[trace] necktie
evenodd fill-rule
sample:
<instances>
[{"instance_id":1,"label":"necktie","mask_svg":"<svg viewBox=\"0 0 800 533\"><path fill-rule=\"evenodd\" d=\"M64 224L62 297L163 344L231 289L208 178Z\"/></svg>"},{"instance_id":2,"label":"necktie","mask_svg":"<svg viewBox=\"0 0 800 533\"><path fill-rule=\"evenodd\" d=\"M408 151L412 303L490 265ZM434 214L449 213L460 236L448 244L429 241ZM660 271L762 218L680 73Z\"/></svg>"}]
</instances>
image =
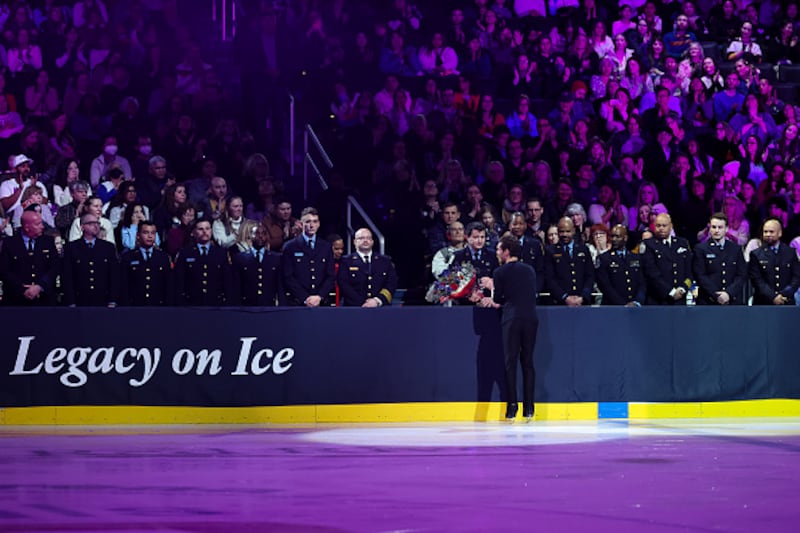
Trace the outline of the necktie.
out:
<instances>
[{"instance_id":1,"label":"necktie","mask_svg":"<svg viewBox=\"0 0 800 533\"><path fill-rule=\"evenodd\" d=\"M364 255L364 260L367 266L368 275L369 274L371 274L371 264L370 255L366 255L365 257Z\"/></svg>"},{"instance_id":2,"label":"necktie","mask_svg":"<svg viewBox=\"0 0 800 533\"><path fill-rule=\"evenodd\" d=\"M773 253L777 255L778 253L778 246L774 246L772 247Z\"/></svg>"},{"instance_id":3,"label":"necktie","mask_svg":"<svg viewBox=\"0 0 800 533\"><path fill-rule=\"evenodd\" d=\"M201 249L201 255L205 257L206 256L208 255L208 250L206 246L201 246L200 251Z\"/></svg>"},{"instance_id":4,"label":"necktie","mask_svg":"<svg viewBox=\"0 0 800 533\"><path fill-rule=\"evenodd\" d=\"M309 241L309 245L312 250L314 249L315 242L314 239L310 239Z\"/></svg>"},{"instance_id":5,"label":"necktie","mask_svg":"<svg viewBox=\"0 0 800 533\"><path fill-rule=\"evenodd\" d=\"M151 256L151 251L152 250L149 249L145 250L145 260L148 261L150 260Z\"/></svg>"},{"instance_id":6,"label":"necktie","mask_svg":"<svg viewBox=\"0 0 800 533\"><path fill-rule=\"evenodd\" d=\"M87 243L89 249L93 249L95 243L93 242L95 241L92 241Z\"/></svg>"},{"instance_id":7,"label":"necktie","mask_svg":"<svg viewBox=\"0 0 800 533\"><path fill-rule=\"evenodd\" d=\"M258 250L257 255L258 262L261 263L263 260L263 256L264 250L263 248Z\"/></svg>"},{"instance_id":8,"label":"necktie","mask_svg":"<svg viewBox=\"0 0 800 533\"><path fill-rule=\"evenodd\" d=\"M34 240L32 239L28 239L28 245L27 247L28 251L32 253L34 250Z\"/></svg>"}]
</instances>

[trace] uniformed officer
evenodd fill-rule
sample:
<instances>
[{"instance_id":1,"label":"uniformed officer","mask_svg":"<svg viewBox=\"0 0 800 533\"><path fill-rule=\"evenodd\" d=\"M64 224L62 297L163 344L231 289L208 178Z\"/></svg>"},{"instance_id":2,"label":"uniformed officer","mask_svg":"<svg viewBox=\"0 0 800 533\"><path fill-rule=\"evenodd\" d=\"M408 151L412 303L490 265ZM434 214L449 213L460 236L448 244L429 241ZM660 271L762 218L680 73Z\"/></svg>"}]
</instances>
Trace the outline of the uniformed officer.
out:
<instances>
[{"instance_id":1,"label":"uniformed officer","mask_svg":"<svg viewBox=\"0 0 800 533\"><path fill-rule=\"evenodd\" d=\"M594 284L594 267L590 252L587 246L574 240L575 232L575 226L571 219L563 216L558 223L559 244L547 246L545 250L545 285L550 295L550 300L552 304L574 307L590 304L592 288Z\"/></svg>"},{"instance_id":2,"label":"uniformed officer","mask_svg":"<svg viewBox=\"0 0 800 533\"><path fill-rule=\"evenodd\" d=\"M226 250L215 245L211 240L212 232L210 220L203 218L195 222L192 233L195 242L183 248L178 254L175 261L175 301L177 305L200 306L222 306L228 304L226 295L230 293L232 286L230 275L230 266Z\"/></svg>"},{"instance_id":3,"label":"uniformed officer","mask_svg":"<svg viewBox=\"0 0 800 533\"><path fill-rule=\"evenodd\" d=\"M477 279L484 277L491 277L494 271L499 265L496 255L492 250L485 250L486 238L486 227L480 222L470 222L466 228L466 232L467 246L455 253L453 261L454 264L462 263L466 262L470 263L475 267Z\"/></svg>"},{"instance_id":4,"label":"uniformed officer","mask_svg":"<svg viewBox=\"0 0 800 533\"><path fill-rule=\"evenodd\" d=\"M371 231L365 227L356 231L354 241L356 252L342 257L339 269L338 280L341 293L343 306L379 307L391 304L394 293L397 287L397 276L391 257L374 253L373 248L374 241Z\"/></svg>"},{"instance_id":5,"label":"uniformed officer","mask_svg":"<svg viewBox=\"0 0 800 533\"><path fill-rule=\"evenodd\" d=\"M100 219L95 213L85 213L80 217L81 237L66 244L64 254L62 283L64 291L64 304L72 306L116 306L119 289L119 267L115 245L98 237L100 230Z\"/></svg>"},{"instance_id":6,"label":"uniformed officer","mask_svg":"<svg viewBox=\"0 0 800 533\"><path fill-rule=\"evenodd\" d=\"M641 267L641 259L639 255L632 253L626 249L628 234L624 225L618 224L611 229L611 251L598 255L598 264L596 270L596 277L598 286L603 295L602 305L623 305L627 307L639 307L645 302L646 292L646 286Z\"/></svg>"},{"instance_id":7,"label":"uniformed officer","mask_svg":"<svg viewBox=\"0 0 800 533\"><path fill-rule=\"evenodd\" d=\"M642 255L642 265L647 286L647 303L655 305L667 305L684 304L686 295L692 284L692 274L691 267L692 255L688 240L678 237L672 236L673 227L670 215L663 213L656 216L654 237L645 239L640 246L640 255Z\"/></svg>"},{"instance_id":8,"label":"uniformed officer","mask_svg":"<svg viewBox=\"0 0 800 533\"><path fill-rule=\"evenodd\" d=\"M544 268L544 257L545 253L543 243L538 237L528 234L528 225L525 216L522 212L513 212L509 220L509 232L520 241L521 249L519 260L533 267L536 273L537 287L537 294L543 290L545 277Z\"/></svg>"},{"instance_id":9,"label":"uniformed officer","mask_svg":"<svg viewBox=\"0 0 800 533\"><path fill-rule=\"evenodd\" d=\"M120 304L128 306L164 306L171 304L172 288L172 272L170 260L167 253L155 247L157 229L155 223L148 221L142 221L138 223L137 231L138 247L123 254L121 258L121 281Z\"/></svg>"},{"instance_id":10,"label":"uniformed officer","mask_svg":"<svg viewBox=\"0 0 800 533\"><path fill-rule=\"evenodd\" d=\"M330 243L318 237L317 232L320 225L318 211L312 207L306 207L301 214L302 234L295 238L286 242L281 258L282 279L289 305L314 307L329 304L329 294L334 290L335 282L333 254Z\"/></svg>"},{"instance_id":11,"label":"uniformed officer","mask_svg":"<svg viewBox=\"0 0 800 533\"><path fill-rule=\"evenodd\" d=\"M259 224L254 229L252 247L233 256L232 263L232 268L234 291L234 301L243 306L273 307L279 304L279 295L281 295L280 270L281 254L269 250L269 232L263 225Z\"/></svg>"},{"instance_id":12,"label":"uniformed officer","mask_svg":"<svg viewBox=\"0 0 800 533\"><path fill-rule=\"evenodd\" d=\"M726 239L728 228L728 217L723 213L715 213L709 220L709 240L699 244L695 247L693 258L693 274L698 286L698 297L696 301L698 305L740 305L744 303L744 286L747 275L747 267L741 247L736 243Z\"/></svg>"},{"instance_id":13,"label":"uniformed officer","mask_svg":"<svg viewBox=\"0 0 800 533\"><path fill-rule=\"evenodd\" d=\"M56 303L55 284L60 268L60 259L53 237L43 235L44 226L40 214L34 211L24 211L21 216L21 230L11 237L4 240L0 257L0 277L3 281L5 303L9 305L23 306L38 305L52 305Z\"/></svg>"},{"instance_id":14,"label":"uniformed officer","mask_svg":"<svg viewBox=\"0 0 800 533\"><path fill-rule=\"evenodd\" d=\"M751 252L748 268L750 281L754 288L753 305L795 305L794 295L800 286L800 263L793 248L780 242L782 234L782 224L777 218L767 218L762 227L762 246Z\"/></svg>"}]
</instances>

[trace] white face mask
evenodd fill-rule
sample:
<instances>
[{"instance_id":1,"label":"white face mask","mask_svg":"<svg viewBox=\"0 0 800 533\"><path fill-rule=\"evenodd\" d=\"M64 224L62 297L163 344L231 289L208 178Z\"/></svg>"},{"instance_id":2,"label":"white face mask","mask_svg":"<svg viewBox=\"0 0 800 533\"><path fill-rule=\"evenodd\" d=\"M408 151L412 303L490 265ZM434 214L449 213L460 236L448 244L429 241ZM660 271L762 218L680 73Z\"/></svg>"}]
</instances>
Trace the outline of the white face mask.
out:
<instances>
[{"instance_id":1,"label":"white face mask","mask_svg":"<svg viewBox=\"0 0 800 533\"><path fill-rule=\"evenodd\" d=\"M145 155L150 155L152 152L152 145L143 145L139 147L139 150L140 154Z\"/></svg>"},{"instance_id":2,"label":"white face mask","mask_svg":"<svg viewBox=\"0 0 800 533\"><path fill-rule=\"evenodd\" d=\"M118 146L116 145L109 145L105 146L105 153L112 156L116 154L118 150Z\"/></svg>"}]
</instances>

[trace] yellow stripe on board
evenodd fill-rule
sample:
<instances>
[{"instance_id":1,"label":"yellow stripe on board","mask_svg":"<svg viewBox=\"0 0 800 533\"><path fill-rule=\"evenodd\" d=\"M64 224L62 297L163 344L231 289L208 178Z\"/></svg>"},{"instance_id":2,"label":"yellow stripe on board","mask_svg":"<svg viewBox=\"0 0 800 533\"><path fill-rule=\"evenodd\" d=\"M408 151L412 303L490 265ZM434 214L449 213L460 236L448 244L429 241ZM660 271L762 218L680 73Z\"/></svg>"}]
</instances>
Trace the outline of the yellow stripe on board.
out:
<instances>
[{"instance_id":1,"label":"yellow stripe on board","mask_svg":"<svg viewBox=\"0 0 800 533\"><path fill-rule=\"evenodd\" d=\"M120 406L68 406L0 408L0 425L150 425L173 424L262 424L267 423L288 424L330 423L413 422L478 422L503 420L506 404L499 402L462 402L442 403L423 403L240 407L221 408L213 407ZM800 400L774 399L726 402L669 403L629 403L628 419L759 417L789 417L800 416ZM598 418L598 403L553 403L536 405L536 420L594 420Z\"/></svg>"},{"instance_id":2,"label":"yellow stripe on board","mask_svg":"<svg viewBox=\"0 0 800 533\"><path fill-rule=\"evenodd\" d=\"M164 424L250 424L273 423L285 424L298 423L441 422L490 421L503 420L506 404L498 402L430 403L368 404L214 408L210 407L85 406L0 408L0 425L141 425ZM537 404L536 420L591 420L597 418L597 403L592 403Z\"/></svg>"},{"instance_id":3,"label":"yellow stripe on board","mask_svg":"<svg viewBox=\"0 0 800 533\"><path fill-rule=\"evenodd\" d=\"M629 403L628 410L628 419L681 418L714 418L737 417L793 417L800 416L800 400L786 399L765 399L763 400L748 400L724 402L655 403Z\"/></svg>"}]
</instances>

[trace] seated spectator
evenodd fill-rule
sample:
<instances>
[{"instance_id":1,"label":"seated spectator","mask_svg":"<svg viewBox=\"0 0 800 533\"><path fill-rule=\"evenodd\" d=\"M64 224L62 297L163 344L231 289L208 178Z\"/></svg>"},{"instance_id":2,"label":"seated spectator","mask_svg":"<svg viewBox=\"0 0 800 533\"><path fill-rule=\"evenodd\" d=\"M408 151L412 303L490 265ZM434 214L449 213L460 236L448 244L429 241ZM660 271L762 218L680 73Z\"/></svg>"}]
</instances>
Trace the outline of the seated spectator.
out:
<instances>
[{"instance_id":1,"label":"seated spectator","mask_svg":"<svg viewBox=\"0 0 800 533\"><path fill-rule=\"evenodd\" d=\"M99 221L99 232L96 237L107 242L116 245L114 229L108 219L102 216L102 212L103 204L101 199L95 195L86 200L84 209L80 216L74 220L69 230L67 240L71 242L82 238L83 234L81 223L81 219L86 215L91 215Z\"/></svg>"},{"instance_id":2,"label":"seated spectator","mask_svg":"<svg viewBox=\"0 0 800 533\"><path fill-rule=\"evenodd\" d=\"M108 203L103 207L113 227L116 229L119 225L120 221L128 206L134 203L142 203L138 195L138 191L136 183L132 181L123 181L116 192ZM150 220L150 210L145 204L144 209L145 219Z\"/></svg>"},{"instance_id":3,"label":"seated spectator","mask_svg":"<svg viewBox=\"0 0 800 533\"><path fill-rule=\"evenodd\" d=\"M125 176L121 168L115 166L110 169L105 176L106 180L101 183L97 188L96 195L100 197L104 204L108 204L111 199L116 195L119 188L124 181L130 181L130 176Z\"/></svg>"},{"instance_id":4,"label":"seated spectator","mask_svg":"<svg viewBox=\"0 0 800 533\"><path fill-rule=\"evenodd\" d=\"M39 69L36 74L35 83L29 86L25 89L25 106L27 110L27 118L29 122L33 121L43 126L45 123L49 122L49 117L59 109L59 97L57 89L50 84L50 78L48 72L43 69Z\"/></svg>"},{"instance_id":5,"label":"seated spectator","mask_svg":"<svg viewBox=\"0 0 800 533\"><path fill-rule=\"evenodd\" d=\"M277 251L282 250L284 243L299 236L302 232L302 225L299 220L292 216L292 204L286 199L278 199L272 212L261 222L267 230L269 235L269 249Z\"/></svg>"},{"instance_id":6,"label":"seated spectator","mask_svg":"<svg viewBox=\"0 0 800 533\"><path fill-rule=\"evenodd\" d=\"M518 139L525 135L534 138L538 136L537 123L537 119L530 111L530 98L524 94L519 96L515 110L511 114L506 117L506 125L509 129L512 137Z\"/></svg>"},{"instance_id":7,"label":"seated spectator","mask_svg":"<svg viewBox=\"0 0 800 533\"><path fill-rule=\"evenodd\" d=\"M153 211L152 219L156 226L158 234L165 236L170 229L180 225L180 218L178 214L181 207L188 203L188 196L186 190L186 186L182 183L176 183L165 187L162 203Z\"/></svg>"},{"instance_id":8,"label":"seated spectator","mask_svg":"<svg viewBox=\"0 0 800 533\"><path fill-rule=\"evenodd\" d=\"M194 206L190 203L186 203L179 208L177 214L179 225L174 226L167 231L166 242L166 252L174 259L180 250L192 242L192 231L196 218L196 211Z\"/></svg>"},{"instance_id":9,"label":"seated spectator","mask_svg":"<svg viewBox=\"0 0 800 533\"><path fill-rule=\"evenodd\" d=\"M694 33L688 31L689 21L687 15L682 13L676 16L674 30L664 35L665 50L668 56L678 59L682 57L692 42L697 42L698 40Z\"/></svg>"},{"instance_id":10,"label":"seated spectator","mask_svg":"<svg viewBox=\"0 0 800 533\"><path fill-rule=\"evenodd\" d=\"M244 211L244 206L242 198L238 196L232 196L227 201L224 213L213 222L212 227L212 233L214 241L221 247L227 249L232 247L236 242L241 230L243 224L246 220L243 215Z\"/></svg>"},{"instance_id":11,"label":"seated spectator","mask_svg":"<svg viewBox=\"0 0 800 533\"><path fill-rule=\"evenodd\" d=\"M420 48L418 55L421 70L424 74L440 77L454 75L458 75L458 57L455 51L444 43L444 35L440 32L434 32L432 36L429 44Z\"/></svg>"},{"instance_id":12,"label":"seated spectator","mask_svg":"<svg viewBox=\"0 0 800 533\"><path fill-rule=\"evenodd\" d=\"M602 184L599 190L597 201L590 206L588 214L588 220L592 225L602 224L608 227L612 227L618 224L629 227L628 221L629 209L621 203L620 194L607 184Z\"/></svg>"},{"instance_id":13,"label":"seated spectator","mask_svg":"<svg viewBox=\"0 0 800 533\"><path fill-rule=\"evenodd\" d=\"M751 136L756 136L762 145L766 145L777 136L777 127L771 115L767 113L757 95L751 93L746 96L740 112L734 115L730 122L731 127L738 132L742 139Z\"/></svg>"},{"instance_id":14,"label":"seated spectator","mask_svg":"<svg viewBox=\"0 0 800 533\"><path fill-rule=\"evenodd\" d=\"M42 51L38 45L31 43L30 34L28 29L22 28L17 31L15 45L8 50L7 57L9 71L13 74L22 73L31 74L42 69L43 64L42 57Z\"/></svg>"},{"instance_id":15,"label":"seated spectator","mask_svg":"<svg viewBox=\"0 0 800 533\"><path fill-rule=\"evenodd\" d=\"M22 193L19 204L14 210L10 211L12 227L16 230L20 227L23 212L28 211L34 211L39 213L46 228L54 228L55 226L53 215L47 200L43 195L39 188L29 187Z\"/></svg>"},{"instance_id":16,"label":"seated spectator","mask_svg":"<svg viewBox=\"0 0 800 533\"><path fill-rule=\"evenodd\" d=\"M0 147L4 148L4 153L11 149L10 140L15 136L23 131L24 127L23 121L18 113L10 109L8 100L5 95L0 94Z\"/></svg>"},{"instance_id":17,"label":"seated spectator","mask_svg":"<svg viewBox=\"0 0 800 533\"><path fill-rule=\"evenodd\" d=\"M95 158L91 163L90 170L90 182L95 190L103 179L107 176L109 170L115 166L119 167L125 176L132 176L131 168L127 159L118 154L119 147L115 136L111 135L106 137L103 141L103 153Z\"/></svg>"},{"instance_id":18,"label":"seated spectator","mask_svg":"<svg viewBox=\"0 0 800 533\"><path fill-rule=\"evenodd\" d=\"M134 202L127 205L124 213L115 231L118 251L121 253L131 250L135 250L140 245L137 239L138 233L138 225L142 222L148 221L145 212L146 206L140 203ZM160 238L156 232L155 240L155 245L159 247L161 246Z\"/></svg>"},{"instance_id":19,"label":"seated spectator","mask_svg":"<svg viewBox=\"0 0 800 533\"><path fill-rule=\"evenodd\" d=\"M447 243L434 254L431 265L432 274L437 279L452 262L455 256L456 252L465 248L466 244L464 225L458 221L453 221L447 228Z\"/></svg>"},{"instance_id":20,"label":"seated spectator","mask_svg":"<svg viewBox=\"0 0 800 533\"><path fill-rule=\"evenodd\" d=\"M421 65L418 58L416 49L412 46L406 45L405 40L402 34L398 32L392 32L388 42L389 46L382 49L379 61L379 69L383 74L405 77L410 77L415 76L422 71Z\"/></svg>"},{"instance_id":21,"label":"seated spectator","mask_svg":"<svg viewBox=\"0 0 800 533\"><path fill-rule=\"evenodd\" d=\"M749 62L754 63L760 62L763 55L761 48L753 39L753 26L752 22L744 21L741 26L739 38L731 42L727 48L726 53L726 57L728 61L734 61L743 58Z\"/></svg>"},{"instance_id":22,"label":"seated spectator","mask_svg":"<svg viewBox=\"0 0 800 533\"><path fill-rule=\"evenodd\" d=\"M217 176L211 179L211 184L203 201L199 208L202 217L212 220L218 220L226 211L229 197L227 183L224 178Z\"/></svg>"},{"instance_id":23,"label":"seated spectator","mask_svg":"<svg viewBox=\"0 0 800 533\"><path fill-rule=\"evenodd\" d=\"M710 95L714 94L725 89L725 81L715 59L711 57L704 57L703 62L701 80L706 89Z\"/></svg>"}]
</instances>

